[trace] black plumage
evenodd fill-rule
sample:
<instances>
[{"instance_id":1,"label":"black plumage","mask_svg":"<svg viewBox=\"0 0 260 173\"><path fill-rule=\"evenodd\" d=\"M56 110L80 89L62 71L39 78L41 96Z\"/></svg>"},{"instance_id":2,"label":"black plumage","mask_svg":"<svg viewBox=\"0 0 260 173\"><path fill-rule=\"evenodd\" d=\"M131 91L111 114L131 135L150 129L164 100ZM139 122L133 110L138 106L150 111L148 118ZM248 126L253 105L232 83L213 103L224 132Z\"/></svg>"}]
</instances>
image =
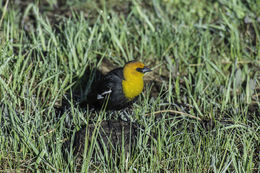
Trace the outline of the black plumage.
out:
<instances>
[{"instance_id":1,"label":"black plumage","mask_svg":"<svg viewBox=\"0 0 260 173\"><path fill-rule=\"evenodd\" d=\"M111 71L107 74L100 80L92 85L91 90L87 96L87 97L82 103L81 101L81 106L88 105L92 106L97 109L106 108L106 110L119 110L127 107L131 105L137 98L137 97L141 92L143 88L143 77L144 73L151 71L149 68L145 67L143 63L139 62L131 61L126 64L123 68L118 68ZM123 80L128 87L128 89L126 92L123 87ZM129 91L129 86L134 87L133 90ZM126 75L129 78L125 79ZM131 96L130 98L127 96ZM140 86L137 85L140 84ZM134 93L131 92L134 91ZM140 83L141 80L141 85Z\"/></svg>"},{"instance_id":2,"label":"black plumage","mask_svg":"<svg viewBox=\"0 0 260 173\"><path fill-rule=\"evenodd\" d=\"M124 78L123 72L123 68L118 68L111 71L107 74L100 80L93 85L91 91L88 95L87 98L86 103L91 105L95 107L97 109L101 109L103 105L107 107L105 108L108 110L114 109L112 110L118 110L126 107L130 105L133 101L129 101L128 99L124 97L124 95L122 87L122 81ZM111 92L107 94L105 93L110 91L112 91ZM104 93L106 94L102 94L104 95L101 94Z\"/></svg>"}]
</instances>

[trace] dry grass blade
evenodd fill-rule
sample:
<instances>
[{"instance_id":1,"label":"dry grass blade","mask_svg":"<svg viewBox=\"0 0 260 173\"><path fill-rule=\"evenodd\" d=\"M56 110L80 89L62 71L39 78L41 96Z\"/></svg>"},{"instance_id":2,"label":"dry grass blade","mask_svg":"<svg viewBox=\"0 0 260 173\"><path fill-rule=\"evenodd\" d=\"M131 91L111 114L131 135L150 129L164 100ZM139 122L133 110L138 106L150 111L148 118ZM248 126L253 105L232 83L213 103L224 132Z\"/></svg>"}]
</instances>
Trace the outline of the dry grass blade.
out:
<instances>
[{"instance_id":1,"label":"dry grass blade","mask_svg":"<svg viewBox=\"0 0 260 173\"><path fill-rule=\"evenodd\" d=\"M170 113L179 114L187 117L201 121L201 118L195 116L190 114L174 110L160 110L162 111L158 111L150 113L145 114L145 116L151 115L154 114L154 115L164 113Z\"/></svg>"}]
</instances>

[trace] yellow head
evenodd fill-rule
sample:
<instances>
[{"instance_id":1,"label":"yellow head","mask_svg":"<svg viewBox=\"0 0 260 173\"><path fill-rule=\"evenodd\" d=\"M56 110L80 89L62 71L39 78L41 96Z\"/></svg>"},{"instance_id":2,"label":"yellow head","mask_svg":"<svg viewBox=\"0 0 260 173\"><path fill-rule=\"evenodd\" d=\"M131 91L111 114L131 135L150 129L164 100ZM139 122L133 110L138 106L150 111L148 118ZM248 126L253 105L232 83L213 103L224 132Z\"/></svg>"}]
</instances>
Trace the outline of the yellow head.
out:
<instances>
[{"instance_id":1,"label":"yellow head","mask_svg":"<svg viewBox=\"0 0 260 173\"><path fill-rule=\"evenodd\" d=\"M131 61L126 64L123 69L124 79L122 82L123 90L126 98L127 98L130 100L134 99L137 96L142 92L144 84L143 83L143 79L144 73L151 71L149 68L145 67L143 63L135 61Z\"/></svg>"}]
</instances>

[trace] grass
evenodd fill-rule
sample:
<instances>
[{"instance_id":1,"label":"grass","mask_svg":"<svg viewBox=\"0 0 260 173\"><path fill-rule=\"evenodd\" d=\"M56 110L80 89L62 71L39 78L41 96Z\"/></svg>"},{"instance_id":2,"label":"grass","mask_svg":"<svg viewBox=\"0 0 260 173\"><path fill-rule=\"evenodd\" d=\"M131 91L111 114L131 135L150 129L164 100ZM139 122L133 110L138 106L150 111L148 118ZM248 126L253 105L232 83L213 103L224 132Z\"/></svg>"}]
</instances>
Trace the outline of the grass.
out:
<instances>
[{"instance_id":1,"label":"grass","mask_svg":"<svg viewBox=\"0 0 260 173\"><path fill-rule=\"evenodd\" d=\"M0 69L0 172L73 172L79 169L71 151L68 158L64 158L62 146L70 133L78 130L91 119L98 124L103 119L112 118L106 113L90 114L88 110L77 107L77 100L73 99L75 92L78 97L82 97L91 83L96 72L104 72L118 66L123 66L125 62L135 59L142 61L153 69L153 72L146 76L146 89L134 105L131 117L144 126L144 130L139 134L134 152L128 157L117 153L121 159L108 155L104 157L98 153L94 153L95 145L85 148L83 165L80 171L117 172L259 172L260 168L260 128L260 79L260 24L259 1L252 0L188 1L169 0L165 1L114 1L82 1L75 0L71 1L1 1L0 40L1 40ZM148 135L157 134L150 142ZM95 142L95 134L91 140Z\"/></svg>"}]
</instances>

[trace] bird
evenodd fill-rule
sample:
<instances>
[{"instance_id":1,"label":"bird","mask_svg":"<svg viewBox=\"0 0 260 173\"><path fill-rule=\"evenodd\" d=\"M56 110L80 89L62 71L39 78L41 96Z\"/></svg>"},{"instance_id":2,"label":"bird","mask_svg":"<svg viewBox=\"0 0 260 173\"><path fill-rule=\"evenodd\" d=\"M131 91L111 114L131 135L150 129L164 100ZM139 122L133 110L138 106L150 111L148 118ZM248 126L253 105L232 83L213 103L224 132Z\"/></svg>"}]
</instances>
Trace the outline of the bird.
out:
<instances>
[{"instance_id":1,"label":"bird","mask_svg":"<svg viewBox=\"0 0 260 173\"><path fill-rule=\"evenodd\" d=\"M143 91L144 85L143 77L145 73L152 71L151 69L146 66L141 62L137 61L129 61L122 67L117 68L109 72L100 80L95 83L91 88L92 88L87 97L80 105L84 105L88 104L96 109L101 109L105 108L107 110L118 110L123 109L133 104L136 100L138 95Z\"/></svg>"}]
</instances>

